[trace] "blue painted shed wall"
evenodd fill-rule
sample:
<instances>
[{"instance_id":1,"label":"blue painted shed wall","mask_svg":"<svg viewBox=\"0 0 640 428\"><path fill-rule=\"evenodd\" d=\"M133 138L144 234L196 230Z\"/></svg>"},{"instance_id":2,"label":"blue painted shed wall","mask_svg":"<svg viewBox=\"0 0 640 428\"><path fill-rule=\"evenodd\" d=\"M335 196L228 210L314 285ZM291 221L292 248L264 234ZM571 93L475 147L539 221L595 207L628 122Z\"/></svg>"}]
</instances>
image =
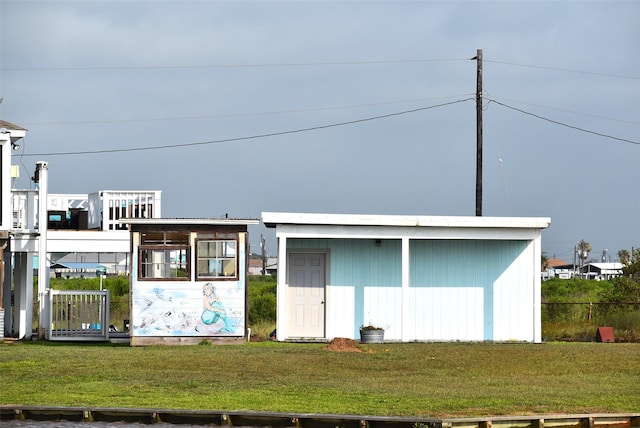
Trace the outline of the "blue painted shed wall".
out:
<instances>
[{"instance_id":1,"label":"blue painted shed wall","mask_svg":"<svg viewBox=\"0 0 640 428\"><path fill-rule=\"evenodd\" d=\"M357 338L359 326L371 322L385 327L385 339L394 340L505 340L503 336L509 338L522 336L521 330L528 330L528 325L515 332L503 325L520 323L520 318L530 318L529 309L533 285L522 284L523 271L529 264L519 257L528 247L530 241L506 240L410 240L410 274L408 306L403 307L402 272L401 260L402 246L400 239L382 240L379 246L374 239L287 239L287 251L304 250L327 251L327 334L331 337L346 335Z\"/></svg>"},{"instance_id":2,"label":"blue painted shed wall","mask_svg":"<svg viewBox=\"0 0 640 428\"><path fill-rule=\"evenodd\" d=\"M415 287L426 286L432 286L491 285L520 254L526 247L527 243L523 241L469 240L413 240L410 244L411 286Z\"/></svg>"},{"instance_id":3,"label":"blue painted shed wall","mask_svg":"<svg viewBox=\"0 0 640 428\"><path fill-rule=\"evenodd\" d=\"M378 299L384 299L390 309L386 315L399 317L400 293L402 284L401 261L401 240L382 240L378 246L375 239L292 239L287 241L289 250L307 250L311 249L328 251L329 256L327 260L329 293L344 303L345 299L353 300L355 306L349 310L341 310L335 311L348 319L336 320L334 324L347 323L351 326L349 330L352 337L358 337L359 326L374 323L372 312L366 303L365 290L374 288L378 288L377 295L383 295ZM328 306L335 305L327 299ZM391 292L385 291L391 288L396 290ZM376 321L381 318L375 315ZM331 307L326 308L330 311Z\"/></svg>"},{"instance_id":4,"label":"blue painted shed wall","mask_svg":"<svg viewBox=\"0 0 640 428\"><path fill-rule=\"evenodd\" d=\"M414 290L415 299L422 300L420 307L413 306L416 315L411 317L417 335L429 335L431 339L444 340L451 335L462 336L468 340L494 340L495 320L494 311L503 311L501 307L496 308L496 300L503 300L494 295L498 280L527 247L527 241L485 240L415 240L410 242L410 285ZM521 283L514 283L513 287L521 288ZM526 297L530 298L530 290L520 290L529 293ZM417 312L428 312L423 315Z\"/></svg>"},{"instance_id":5,"label":"blue painted shed wall","mask_svg":"<svg viewBox=\"0 0 640 428\"><path fill-rule=\"evenodd\" d=\"M287 241L289 250L300 249L329 250L330 255L329 262L329 283L333 285L360 286L401 286L401 240L385 240L380 242L380 246L377 246L375 240L367 239L291 239Z\"/></svg>"}]
</instances>

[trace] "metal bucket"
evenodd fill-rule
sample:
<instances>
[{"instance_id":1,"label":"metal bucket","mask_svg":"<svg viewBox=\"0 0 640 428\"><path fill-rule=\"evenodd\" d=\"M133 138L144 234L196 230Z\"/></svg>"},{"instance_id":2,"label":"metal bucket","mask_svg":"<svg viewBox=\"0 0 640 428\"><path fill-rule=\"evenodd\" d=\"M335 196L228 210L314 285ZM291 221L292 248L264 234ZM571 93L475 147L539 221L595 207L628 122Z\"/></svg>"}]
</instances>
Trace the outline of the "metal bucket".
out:
<instances>
[{"instance_id":1,"label":"metal bucket","mask_svg":"<svg viewBox=\"0 0 640 428\"><path fill-rule=\"evenodd\" d=\"M360 343L384 343L384 329L360 329Z\"/></svg>"}]
</instances>

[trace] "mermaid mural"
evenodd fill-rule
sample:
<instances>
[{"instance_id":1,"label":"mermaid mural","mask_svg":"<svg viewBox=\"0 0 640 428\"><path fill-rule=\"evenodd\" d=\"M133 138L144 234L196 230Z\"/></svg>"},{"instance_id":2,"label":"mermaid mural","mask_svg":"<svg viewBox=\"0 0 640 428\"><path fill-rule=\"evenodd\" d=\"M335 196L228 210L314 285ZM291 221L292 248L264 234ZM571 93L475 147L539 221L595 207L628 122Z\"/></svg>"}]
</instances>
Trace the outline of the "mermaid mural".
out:
<instances>
[{"instance_id":1,"label":"mermaid mural","mask_svg":"<svg viewBox=\"0 0 640 428\"><path fill-rule=\"evenodd\" d=\"M231 333L235 330L227 315L227 311L217 295L215 286L211 283L208 283L203 286L203 311L201 317L202 322L207 326L214 325L222 321L223 325L218 332Z\"/></svg>"}]
</instances>

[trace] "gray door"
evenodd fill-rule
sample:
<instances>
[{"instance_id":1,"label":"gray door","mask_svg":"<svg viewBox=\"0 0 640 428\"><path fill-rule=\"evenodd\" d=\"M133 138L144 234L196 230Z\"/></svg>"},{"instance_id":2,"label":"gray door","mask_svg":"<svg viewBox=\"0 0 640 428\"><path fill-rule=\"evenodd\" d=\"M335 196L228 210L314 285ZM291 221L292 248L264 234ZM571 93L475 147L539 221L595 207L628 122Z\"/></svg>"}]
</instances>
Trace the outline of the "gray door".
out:
<instances>
[{"instance_id":1,"label":"gray door","mask_svg":"<svg viewBox=\"0 0 640 428\"><path fill-rule=\"evenodd\" d=\"M321 338L325 337L325 253L291 253L289 260L289 300L290 304L289 321L289 337L308 337Z\"/></svg>"}]
</instances>

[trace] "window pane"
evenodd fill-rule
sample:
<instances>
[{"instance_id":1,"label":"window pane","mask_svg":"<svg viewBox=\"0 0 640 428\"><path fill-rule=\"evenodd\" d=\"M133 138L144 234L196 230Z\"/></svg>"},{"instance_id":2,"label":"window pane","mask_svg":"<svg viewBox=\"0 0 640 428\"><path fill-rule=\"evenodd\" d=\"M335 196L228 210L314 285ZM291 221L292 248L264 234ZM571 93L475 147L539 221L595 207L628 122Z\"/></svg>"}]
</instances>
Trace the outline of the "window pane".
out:
<instances>
[{"instance_id":1,"label":"window pane","mask_svg":"<svg viewBox=\"0 0 640 428\"><path fill-rule=\"evenodd\" d=\"M142 248L140 251L140 278L159 279L188 278L188 249L184 248L168 249L146 249Z\"/></svg>"},{"instance_id":2,"label":"window pane","mask_svg":"<svg viewBox=\"0 0 640 428\"><path fill-rule=\"evenodd\" d=\"M141 244L146 245L189 245L189 233L181 232L146 232L141 234Z\"/></svg>"},{"instance_id":3,"label":"window pane","mask_svg":"<svg viewBox=\"0 0 640 428\"><path fill-rule=\"evenodd\" d=\"M224 256L227 257L235 257L236 255L236 242L234 241L227 241L224 246Z\"/></svg>"},{"instance_id":4,"label":"window pane","mask_svg":"<svg viewBox=\"0 0 640 428\"><path fill-rule=\"evenodd\" d=\"M151 232L141 233L141 243L144 244L150 245L157 244L163 244L164 242L164 234L161 232L149 233Z\"/></svg>"},{"instance_id":5,"label":"window pane","mask_svg":"<svg viewBox=\"0 0 640 428\"><path fill-rule=\"evenodd\" d=\"M197 274L198 278L205 278L218 277L233 278L237 276L237 266L236 241L232 240L202 240L198 241L197 268Z\"/></svg>"}]
</instances>

